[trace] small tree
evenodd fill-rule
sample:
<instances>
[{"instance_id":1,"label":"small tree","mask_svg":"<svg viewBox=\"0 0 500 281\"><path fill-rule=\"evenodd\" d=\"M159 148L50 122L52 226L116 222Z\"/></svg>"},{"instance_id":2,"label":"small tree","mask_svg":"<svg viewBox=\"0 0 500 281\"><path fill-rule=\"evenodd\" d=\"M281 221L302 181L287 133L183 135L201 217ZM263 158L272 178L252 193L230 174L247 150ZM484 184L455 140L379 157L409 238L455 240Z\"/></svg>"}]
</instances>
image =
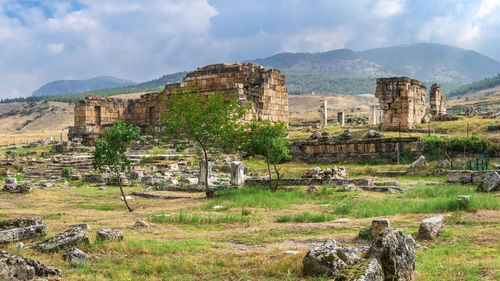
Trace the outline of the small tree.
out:
<instances>
[{"instance_id":1,"label":"small tree","mask_svg":"<svg viewBox=\"0 0 500 281\"><path fill-rule=\"evenodd\" d=\"M104 166L108 166L117 178L120 190L127 208L131 213L133 210L129 206L122 187L122 181L120 176L120 172L130 172L130 160L126 154L127 148L133 140L142 140L139 134L139 127L125 124L120 121L116 121L112 127L99 135L99 139L94 142L95 148L93 154L94 158L92 163L95 170L102 171Z\"/></svg>"},{"instance_id":2,"label":"small tree","mask_svg":"<svg viewBox=\"0 0 500 281\"><path fill-rule=\"evenodd\" d=\"M265 158L269 175L269 182L270 188L273 192L276 191L280 180L280 175L276 166L278 164L284 160L288 160L291 159L290 153L288 147L290 143L286 137L286 124L283 122L278 122L274 124L267 120L260 122L255 120L249 124L249 132L246 136L240 148L245 158L253 156L262 156ZM278 183L273 188L272 181L272 176L270 164L272 164L276 173Z\"/></svg>"},{"instance_id":3,"label":"small tree","mask_svg":"<svg viewBox=\"0 0 500 281\"><path fill-rule=\"evenodd\" d=\"M205 167L205 187L207 197L213 197L213 191L209 188L208 179L208 155L217 151L222 147L235 147L238 140L243 132L243 125L241 121L251 104L244 106L240 106L236 97L228 97L218 93L207 95L193 90L183 92L175 93L169 96L166 101L168 112L161 115L161 122L165 127L165 136L168 141L172 140L175 147L179 150L185 149L191 147L195 144L201 148L205 160L207 164Z\"/></svg>"}]
</instances>

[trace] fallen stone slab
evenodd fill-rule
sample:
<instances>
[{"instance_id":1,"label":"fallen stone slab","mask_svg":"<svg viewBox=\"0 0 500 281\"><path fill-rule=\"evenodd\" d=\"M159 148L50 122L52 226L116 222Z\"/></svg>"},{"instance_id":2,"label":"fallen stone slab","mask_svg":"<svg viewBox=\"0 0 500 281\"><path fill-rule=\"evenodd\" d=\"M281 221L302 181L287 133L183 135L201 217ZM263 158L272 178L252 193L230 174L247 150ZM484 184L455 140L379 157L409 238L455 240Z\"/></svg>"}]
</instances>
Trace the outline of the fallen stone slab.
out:
<instances>
[{"instance_id":1,"label":"fallen stone slab","mask_svg":"<svg viewBox=\"0 0 500 281\"><path fill-rule=\"evenodd\" d=\"M133 226L133 227L142 228L147 228L152 227L154 226L150 223L146 221L142 220L137 220L139 221L136 221L134 225Z\"/></svg>"},{"instance_id":2,"label":"fallen stone slab","mask_svg":"<svg viewBox=\"0 0 500 281\"><path fill-rule=\"evenodd\" d=\"M426 163L426 160L424 156L422 155L420 155L410 166L411 168L415 168L424 167Z\"/></svg>"},{"instance_id":3,"label":"fallen stone slab","mask_svg":"<svg viewBox=\"0 0 500 281\"><path fill-rule=\"evenodd\" d=\"M451 171L447 171L446 178L447 182L452 183L458 183L465 184L472 183L472 171L464 170L449 170Z\"/></svg>"},{"instance_id":4,"label":"fallen stone slab","mask_svg":"<svg viewBox=\"0 0 500 281\"><path fill-rule=\"evenodd\" d=\"M401 192L405 192L406 190L400 186L359 186L357 187L366 191L377 192L391 193Z\"/></svg>"},{"instance_id":5,"label":"fallen stone slab","mask_svg":"<svg viewBox=\"0 0 500 281\"><path fill-rule=\"evenodd\" d=\"M43 222L41 218L28 218L10 219L0 222L0 244L15 241L29 239L37 237L46 235L47 231L47 226Z\"/></svg>"},{"instance_id":6,"label":"fallen stone slab","mask_svg":"<svg viewBox=\"0 0 500 281\"><path fill-rule=\"evenodd\" d=\"M436 237L442 232L444 227L444 223L443 216L435 216L433 217L427 218L423 220L422 221L419 228L417 239L422 240L432 240Z\"/></svg>"},{"instance_id":7,"label":"fallen stone slab","mask_svg":"<svg viewBox=\"0 0 500 281\"><path fill-rule=\"evenodd\" d=\"M70 262L74 262L82 260L87 260L89 257L86 253L75 247L72 247L72 248L66 251L62 256L63 260Z\"/></svg>"},{"instance_id":8,"label":"fallen stone slab","mask_svg":"<svg viewBox=\"0 0 500 281\"><path fill-rule=\"evenodd\" d=\"M491 171L484 176L481 182L481 190L484 192L491 192L498 191L500 187L500 175L495 171Z\"/></svg>"},{"instance_id":9,"label":"fallen stone slab","mask_svg":"<svg viewBox=\"0 0 500 281\"><path fill-rule=\"evenodd\" d=\"M97 240L110 242L115 241L119 241L123 240L124 236L123 231L119 229L99 229L97 232Z\"/></svg>"},{"instance_id":10,"label":"fallen stone slab","mask_svg":"<svg viewBox=\"0 0 500 281\"><path fill-rule=\"evenodd\" d=\"M30 245L30 248L35 247L41 251L44 252L54 251L60 249L65 249L76 246L77 244L82 243L88 244L89 240L85 232L79 227L75 227L64 232L57 234L51 238L42 242Z\"/></svg>"},{"instance_id":11,"label":"fallen stone slab","mask_svg":"<svg viewBox=\"0 0 500 281\"><path fill-rule=\"evenodd\" d=\"M140 192L132 192L131 195L144 198L151 199L161 199L166 200L179 199L188 198L190 197L172 196L168 196L152 194Z\"/></svg>"},{"instance_id":12,"label":"fallen stone slab","mask_svg":"<svg viewBox=\"0 0 500 281\"><path fill-rule=\"evenodd\" d=\"M32 190L31 185L33 183L26 181L22 181L24 182L18 182L10 184L6 183L3 188L2 191L12 193L27 193L31 191Z\"/></svg>"},{"instance_id":13,"label":"fallen stone slab","mask_svg":"<svg viewBox=\"0 0 500 281\"><path fill-rule=\"evenodd\" d=\"M37 277L45 277L59 275L61 274L61 271L57 269L54 269L43 264L36 260L32 259L23 258L0 250L0 278L7 280L31 280Z\"/></svg>"}]
</instances>

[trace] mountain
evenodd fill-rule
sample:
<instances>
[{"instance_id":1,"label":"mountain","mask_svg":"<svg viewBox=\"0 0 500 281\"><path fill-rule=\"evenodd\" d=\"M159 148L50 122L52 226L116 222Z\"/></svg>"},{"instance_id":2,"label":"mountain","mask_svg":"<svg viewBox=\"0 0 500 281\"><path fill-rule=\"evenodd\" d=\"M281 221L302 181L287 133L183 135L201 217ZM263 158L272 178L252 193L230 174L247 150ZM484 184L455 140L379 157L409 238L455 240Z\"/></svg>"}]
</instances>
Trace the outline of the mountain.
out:
<instances>
[{"instance_id":1,"label":"mountain","mask_svg":"<svg viewBox=\"0 0 500 281\"><path fill-rule=\"evenodd\" d=\"M500 72L500 63L488 57L474 51L438 44L421 43L419 44L398 46L374 49L358 52L346 49L317 53L282 53L263 59L256 59L252 62L268 67L274 67L286 72L313 73L318 73L336 76L353 77L370 77L407 76L424 81L446 82L458 85L493 76Z\"/></svg>"},{"instance_id":2,"label":"mountain","mask_svg":"<svg viewBox=\"0 0 500 281\"><path fill-rule=\"evenodd\" d=\"M50 82L44 85L32 93L32 96L50 96L83 92L112 88L122 87L137 84L134 82L129 80L125 80L109 76L101 76L93 78L86 80L61 80Z\"/></svg>"}]
</instances>

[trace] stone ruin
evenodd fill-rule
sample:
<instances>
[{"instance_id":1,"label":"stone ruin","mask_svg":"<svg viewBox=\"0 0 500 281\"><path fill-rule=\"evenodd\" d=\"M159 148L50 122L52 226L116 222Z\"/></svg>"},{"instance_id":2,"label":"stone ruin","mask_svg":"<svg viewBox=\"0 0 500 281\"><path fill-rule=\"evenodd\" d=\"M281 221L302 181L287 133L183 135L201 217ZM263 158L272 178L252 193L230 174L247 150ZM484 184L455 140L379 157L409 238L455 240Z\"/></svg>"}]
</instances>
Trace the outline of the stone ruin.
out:
<instances>
[{"instance_id":1,"label":"stone ruin","mask_svg":"<svg viewBox=\"0 0 500 281\"><path fill-rule=\"evenodd\" d=\"M381 125L382 130L395 131L401 130L404 131L414 129L416 124L420 124L425 114L425 102L426 88L425 84L417 80L406 77L393 77L391 78L378 78L375 96L379 99L380 106L383 111L383 121Z\"/></svg>"},{"instance_id":2,"label":"stone ruin","mask_svg":"<svg viewBox=\"0 0 500 281\"><path fill-rule=\"evenodd\" d=\"M432 116L438 116L447 113L445 96L443 96L441 90L441 86L438 84L434 84L431 86L430 93L430 112Z\"/></svg>"},{"instance_id":3,"label":"stone ruin","mask_svg":"<svg viewBox=\"0 0 500 281\"><path fill-rule=\"evenodd\" d=\"M288 92L285 86L285 77L278 69L266 68L249 62L248 64L220 64L208 65L186 75L182 82L173 84L167 84L162 92L146 93L138 99L130 99L106 98L89 96L75 104L74 126L70 127L68 135L69 140L82 142L89 145L97 138L98 134L112 125L115 121L120 120L128 124L137 125L144 129L152 126L159 130L158 124L161 114L168 111L165 105L163 98L167 99L172 94L193 89L209 95L217 92L226 95L232 95L238 98L241 104L250 101L254 104L252 113L245 118L250 119L253 114L260 120L269 120L273 122L281 121L288 122Z\"/></svg>"}]
</instances>

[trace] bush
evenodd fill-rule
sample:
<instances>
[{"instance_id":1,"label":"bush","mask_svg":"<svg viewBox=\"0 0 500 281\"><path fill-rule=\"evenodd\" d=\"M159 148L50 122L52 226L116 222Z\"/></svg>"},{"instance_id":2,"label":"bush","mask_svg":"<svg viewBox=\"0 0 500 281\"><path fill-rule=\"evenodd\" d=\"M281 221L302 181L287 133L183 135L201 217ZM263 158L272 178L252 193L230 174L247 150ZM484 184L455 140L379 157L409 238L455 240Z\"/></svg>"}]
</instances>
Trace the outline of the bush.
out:
<instances>
[{"instance_id":1,"label":"bush","mask_svg":"<svg viewBox=\"0 0 500 281\"><path fill-rule=\"evenodd\" d=\"M428 136L423 138L424 149L424 153L429 154L435 154L436 149L449 153L455 152L478 153L483 153L487 149L491 155L498 155L500 152L500 144L492 142L487 139L481 138L476 136L468 137L448 137Z\"/></svg>"},{"instance_id":2,"label":"bush","mask_svg":"<svg viewBox=\"0 0 500 281\"><path fill-rule=\"evenodd\" d=\"M71 172L75 170L75 168L71 167L64 167L61 172L61 176L65 178L66 178L70 177L71 173Z\"/></svg>"}]
</instances>

